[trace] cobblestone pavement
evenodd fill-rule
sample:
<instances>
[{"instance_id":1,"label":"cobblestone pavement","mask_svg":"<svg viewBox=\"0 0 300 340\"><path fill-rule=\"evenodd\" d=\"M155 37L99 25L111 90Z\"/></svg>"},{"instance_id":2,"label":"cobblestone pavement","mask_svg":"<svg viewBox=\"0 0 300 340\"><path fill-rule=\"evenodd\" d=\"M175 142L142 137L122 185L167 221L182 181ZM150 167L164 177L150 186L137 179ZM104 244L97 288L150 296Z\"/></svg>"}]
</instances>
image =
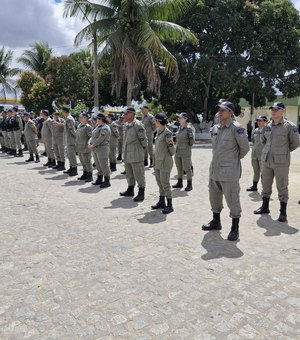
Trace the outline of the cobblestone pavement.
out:
<instances>
[{"instance_id":1,"label":"cobblestone pavement","mask_svg":"<svg viewBox=\"0 0 300 340\"><path fill-rule=\"evenodd\" d=\"M225 240L230 228L229 212L226 207L222 215L223 232L202 232L201 224L210 221L211 215L208 199L208 168L212 150L196 148L192 159L195 169L194 190L188 194L183 190L174 190L174 213L166 216L149 208L157 199L157 189L152 170L147 170L146 200L138 205L129 198L119 198L119 191L126 188L126 181L120 173L124 168L120 165L112 178L112 187L103 190L43 167L42 164L25 164L24 159L0 156L1 195L0 290L0 339L130 339L134 340L161 339L206 339L300 339L300 204L300 148L293 153L290 177L290 199L288 209L289 223L277 223L279 207L276 189L271 204L271 214L261 217L253 215L253 210L260 206L260 194L248 194L245 189L251 184L252 174L249 154L243 161L243 169L241 197L243 210L240 241L236 243Z\"/></svg>"}]
</instances>

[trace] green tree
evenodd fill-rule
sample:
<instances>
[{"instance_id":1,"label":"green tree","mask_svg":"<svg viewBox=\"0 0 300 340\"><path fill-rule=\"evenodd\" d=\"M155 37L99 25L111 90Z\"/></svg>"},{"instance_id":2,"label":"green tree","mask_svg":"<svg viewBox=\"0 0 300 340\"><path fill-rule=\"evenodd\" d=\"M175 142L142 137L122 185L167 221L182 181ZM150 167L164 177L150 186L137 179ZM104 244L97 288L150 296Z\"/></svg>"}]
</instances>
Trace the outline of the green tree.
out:
<instances>
[{"instance_id":1,"label":"green tree","mask_svg":"<svg viewBox=\"0 0 300 340\"><path fill-rule=\"evenodd\" d=\"M6 52L4 47L0 48L0 92L3 96L6 102L7 95L8 93L12 93L16 98L16 87L15 80L12 78L15 76L19 73L19 69L10 67L13 57L13 50L7 50Z\"/></svg>"},{"instance_id":2,"label":"green tree","mask_svg":"<svg viewBox=\"0 0 300 340\"><path fill-rule=\"evenodd\" d=\"M49 85L49 95L52 99L58 99L58 102L64 103L71 101L75 103L79 100L86 102L91 106L91 81L89 72L82 62L68 56L63 56L59 57L54 57L49 60L46 70L46 80Z\"/></svg>"},{"instance_id":3,"label":"green tree","mask_svg":"<svg viewBox=\"0 0 300 340\"><path fill-rule=\"evenodd\" d=\"M48 43L35 43L35 44L31 46L31 49L25 50L20 58L18 58L18 62L22 64L26 68L37 73L39 75L44 78L46 76L46 72L45 72L47 65L48 62L52 56L52 50L49 46Z\"/></svg>"},{"instance_id":4,"label":"green tree","mask_svg":"<svg viewBox=\"0 0 300 340\"><path fill-rule=\"evenodd\" d=\"M100 57L110 55L112 59L112 91L119 97L123 83L127 82L127 104L129 105L133 96L138 92L141 74L146 78L148 89L159 96L161 82L159 69L163 69L169 76L178 77L178 67L176 59L165 46L165 42L189 41L195 43L198 41L190 31L171 21L181 15L190 4L190 0L163 0L159 1L141 0L107 0L101 4L84 1L79 2L87 3L88 15L94 15L95 20L81 31L76 38L76 44L89 37L96 31L98 44L102 46ZM75 11L74 5L78 7L78 2L73 0L65 0L66 11L79 13L80 9Z\"/></svg>"}]
</instances>

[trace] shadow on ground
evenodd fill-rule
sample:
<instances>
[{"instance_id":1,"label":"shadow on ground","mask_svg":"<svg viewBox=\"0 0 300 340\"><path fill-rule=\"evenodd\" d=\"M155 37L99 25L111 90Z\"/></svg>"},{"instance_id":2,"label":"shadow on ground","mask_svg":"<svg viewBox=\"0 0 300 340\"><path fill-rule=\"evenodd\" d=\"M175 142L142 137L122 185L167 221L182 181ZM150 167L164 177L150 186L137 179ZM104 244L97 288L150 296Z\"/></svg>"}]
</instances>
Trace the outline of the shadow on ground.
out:
<instances>
[{"instance_id":1,"label":"shadow on ground","mask_svg":"<svg viewBox=\"0 0 300 340\"><path fill-rule=\"evenodd\" d=\"M138 202L134 202L132 199L132 197L120 197L110 202L111 204L111 206L104 207L104 209L118 209L116 208L131 209L135 208L138 206Z\"/></svg>"},{"instance_id":2,"label":"shadow on ground","mask_svg":"<svg viewBox=\"0 0 300 340\"><path fill-rule=\"evenodd\" d=\"M290 235L295 234L299 232L299 230L291 226L287 223L279 222L277 220L273 220L268 214L260 216L260 217L257 221L257 225L262 228L267 230L264 234L266 236L270 237L275 236L279 236L282 234L286 234Z\"/></svg>"},{"instance_id":3,"label":"shadow on ground","mask_svg":"<svg viewBox=\"0 0 300 340\"><path fill-rule=\"evenodd\" d=\"M210 231L205 234L201 244L206 250L208 252L200 257L204 260L209 260L219 258L240 258L245 254L236 246L239 241L233 242L222 238L221 232L217 231Z\"/></svg>"},{"instance_id":4,"label":"shadow on ground","mask_svg":"<svg viewBox=\"0 0 300 340\"><path fill-rule=\"evenodd\" d=\"M162 222L166 221L167 215L163 214L161 209L157 210L153 210L145 213L143 217L137 219L140 223L153 224L161 223Z\"/></svg>"}]
</instances>

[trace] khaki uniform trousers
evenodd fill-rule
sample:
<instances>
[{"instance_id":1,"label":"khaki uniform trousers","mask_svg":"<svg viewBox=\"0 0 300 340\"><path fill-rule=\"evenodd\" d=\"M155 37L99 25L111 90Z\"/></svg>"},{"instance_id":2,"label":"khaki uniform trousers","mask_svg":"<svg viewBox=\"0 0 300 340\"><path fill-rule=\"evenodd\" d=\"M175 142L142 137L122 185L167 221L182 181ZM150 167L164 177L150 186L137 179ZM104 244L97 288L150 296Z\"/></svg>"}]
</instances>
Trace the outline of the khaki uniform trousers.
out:
<instances>
[{"instance_id":1,"label":"khaki uniform trousers","mask_svg":"<svg viewBox=\"0 0 300 340\"><path fill-rule=\"evenodd\" d=\"M14 135L13 131L9 131L7 132L8 140L9 148L12 149L16 150L16 147Z\"/></svg>"},{"instance_id":2,"label":"khaki uniform trousers","mask_svg":"<svg viewBox=\"0 0 300 340\"><path fill-rule=\"evenodd\" d=\"M153 139L153 134L149 135L147 135L147 141L148 139L147 146L145 149L145 157L143 158L147 159L149 154L151 160L155 159L154 158L154 154Z\"/></svg>"},{"instance_id":3,"label":"khaki uniform trousers","mask_svg":"<svg viewBox=\"0 0 300 340\"><path fill-rule=\"evenodd\" d=\"M110 177L111 172L110 169L109 164L109 160L106 158L101 158L101 152L93 151L93 155L97 171L98 171L98 175L102 175L105 177Z\"/></svg>"},{"instance_id":4,"label":"khaki uniform trousers","mask_svg":"<svg viewBox=\"0 0 300 340\"><path fill-rule=\"evenodd\" d=\"M5 147L5 143L4 139L3 132L1 132L0 139L0 143L1 147Z\"/></svg>"},{"instance_id":5,"label":"khaki uniform trousers","mask_svg":"<svg viewBox=\"0 0 300 340\"><path fill-rule=\"evenodd\" d=\"M260 177L261 173L261 161L258 159L252 159L251 161L254 173L253 180L255 182L259 182Z\"/></svg>"},{"instance_id":6,"label":"khaki uniform trousers","mask_svg":"<svg viewBox=\"0 0 300 340\"><path fill-rule=\"evenodd\" d=\"M144 162L136 162L132 163L125 163L126 178L128 183L128 186L132 186L134 187L136 182L138 183L138 187L141 188L145 188L145 175Z\"/></svg>"},{"instance_id":7,"label":"khaki uniform trousers","mask_svg":"<svg viewBox=\"0 0 300 340\"><path fill-rule=\"evenodd\" d=\"M74 145L67 145L67 156L69 160L70 166L70 167L74 168L77 167L76 149L76 146Z\"/></svg>"},{"instance_id":8,"label":"khaki uniform trousers","mask_svg":"<svg viewBox=\"0 0 300 340\"><path fill-rule=\"evenodd\" d=\"M212 208L212 212L216 213L220 213L223 208L223 195L224 195L227 205L230 211L230 218L241 218L240 192L240 188L239 181L227 182L221 181L217 181L210 179L209 184L209 195L210 203Z\"/></svg>"},{"instance_id":9,"label":"khaki uniform trousers","mask_svg":"<svg viewBox=\"0 0 300 340\"><path fill-rule=\"evenodd\" d=\"M184 174L184 170L186 172L187 178L188 181L192 181L192 172L191 168L192 166L190 157L183 157L175 155L175 162L178 174L178 178L182 179Z\"/></svg>"},{"instance_id":10,"label":"khaki uniform trousers","mask_svg":"<svg viewBox=\"0 0 300 340\"><path fill-rule=\"evenodd\" d=\"M170 182L170 172L168 172L156 169L155 172L155 176L157 184L159 188L159 192L160 196L164 196L168 199L170 199L172 198L172 194Z\"/></svg>"},{"instance_id":11,"label":"khaki uniform trousers","mask_svg":"<svg viewBox=\"0 0 300 340\"><path fill-rule=\"evenodd\" d=\"M48 158L53 159L51 160L55 159L54 154L52 143L52 139L48 139L50 140L43 140L45 146L45 150Z\"/></svg>"},{"instance_id":12,"label":"khaki uniform trousers","mask_svg":"<svg viewBox=\"0 0 300 340\"><path fill-rule=\"evenodd\" d=\"M21 136L22 138L21 130L15 130L17 131L13 131L14 141L15 139L15 144L18 149L18 150L22 150Z\"/></svg>"},{"instance_id":13,"label":"khaki uniform trousers","mask_svg":"<svg viewBox=\"0 0 300 340\"><path fill-rule=\"evenodd\" d=\"M36 140L32 140L28 141L26 140L28 151L29 149L29 154L33 154L38 155L37 144Z\"/></svg>"},{"instance_id":14,"label":"khaki uniform trousers","mask_svg":"<svg viewBox=\"0 0 300 340\"><path fill-rule=\"evenodd\" d=\"M283 166L277 167L279 166L269 167L262 163L262 187L263 185L262 196L265 197L270 198L272 193L272 185L275 176L277 191L278 189L278 197L279 201L287 203L289 198L288 186L289 180L288 176L289 176L289 166Z\"/></svg>"},{"instance_id":15,"label":"khaki uniform trousers","mask_svg":"<svg viewBox=\"0 0 300 340\"><path fill-rule=\"evenodd\" d=\"M114 145L110 145L109 158L110 163L115 163L113 164L117 163L116 154L117 150L117 146L116 144Z\"/></svg>"},{"instance_id":16,"label":"khaki uniform trousers","mask_svg":"<svg viewBox=\"0 0 300 340\"><path fill-rule=\"evenodd\" d=\"M57 143L53 144L53 148L55 156L56 156L56 160L60 162L65 162L65 151L64 144L55 144Z\"/></svg>"},{"instance_id":17,"label":"khaki uniform trousers","mask_svg":"<svg viewBox=\"0 0 300 340\"><path fill-rule=\"evenodd\" d=\"M7 131L2 131L3 136L4 140L4 145L7 149L9 147L8 144L7 135Z\"/></svg>"},{"instance_id":18,"label":"khaki uniform trousers","mask_svg":"<svg viewBox=\"0 0 300 340\"><path fill-rule=\"evenodd\" d=\"M84 172L92 173L93 171L93 169L91 159L91 154L90 152L88 153L78 153L79 159L82 166Z\"/></svg>"}]
</instances>

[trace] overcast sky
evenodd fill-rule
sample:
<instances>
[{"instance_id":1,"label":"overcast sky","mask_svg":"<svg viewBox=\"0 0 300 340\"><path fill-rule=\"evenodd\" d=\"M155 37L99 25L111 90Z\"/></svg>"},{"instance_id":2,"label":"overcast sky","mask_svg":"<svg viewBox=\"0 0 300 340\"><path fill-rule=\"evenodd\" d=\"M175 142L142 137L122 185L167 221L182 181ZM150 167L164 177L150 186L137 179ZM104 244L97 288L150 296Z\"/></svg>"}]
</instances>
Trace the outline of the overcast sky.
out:
<instances>
[{"instance_id":1,"label":"overcast sky","mask_svg":"<svg viewBox=\"0 0 300 340\"><path fill-rule=\"evenodd\" d=\"M64 19L62 15L63 11L63 7L60 0L1 0L1 20L0 45L15 50L15 57L19 56L23 50L36 42L48 42L56 55L64 54L68 54L74 51L74 37L83 26L81 21L71 18ZM300 10L300 0L292 0L298 10ZM85 43L82 47L86 47Z\"/></svg>"}]
</instances>

